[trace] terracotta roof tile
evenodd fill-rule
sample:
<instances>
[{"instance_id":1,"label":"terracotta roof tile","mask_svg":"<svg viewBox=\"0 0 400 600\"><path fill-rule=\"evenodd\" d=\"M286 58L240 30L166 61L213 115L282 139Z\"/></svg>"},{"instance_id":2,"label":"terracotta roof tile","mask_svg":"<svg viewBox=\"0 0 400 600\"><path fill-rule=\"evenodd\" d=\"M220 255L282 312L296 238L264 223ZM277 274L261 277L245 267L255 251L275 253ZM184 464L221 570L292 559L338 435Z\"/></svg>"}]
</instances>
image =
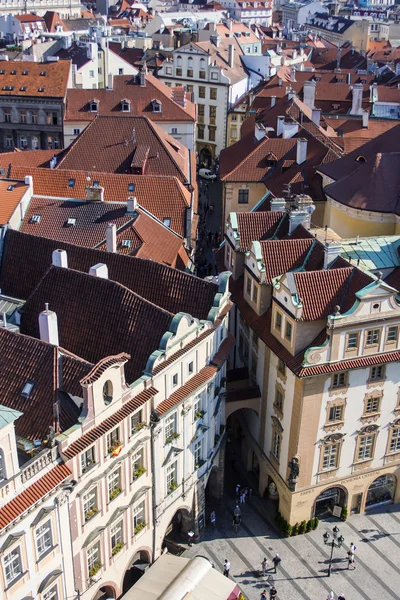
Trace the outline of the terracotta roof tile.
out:
<instances>
[{"instance_id":1,"label":"terracotta roof tile","mask_svg":"<svg viewBox=\"0 0 400 600\"><path fill-rule=\"evenodd\" d=\"M90 172L102 172L126 174L131 173L161 177L169 176L176 177L183 182L190 180L190 165L188 149L168 135L157 125L146 117L115 116L111 117L98 116L78 137L66 151L57 168L78 170ZM141 149L146 149L145 159L136 165L137 159Z\"/></svg>"},{"instance_id":2,"label":"terracotta roof tile","mask_svg":"<svg viewBox=\"0 0 400 600\"><path fill-rule=\"evenodd\" d=\"M155 375L163 370L182 356L198 345L202 341L214 332L214 329L207 329L207 330L173 354L167 359L160 363L153 369L152 374Z\"/></svg>"},{"instance_id":3,"label":"terracotta roof tile","mask_svg":"<svg viewBox=\"0 0 400 600\"><path fill-rule=\"evenodd\" d=\"M308 270L322 268L324 259L324 252L322 244L315 240L310 238L306 239L296 239L265 241L260 242L266 274L266 283L271 283L272 279L282 274L302 267Z\"/></svg>"},{"instance_id":4,"label":"terracotta roof tile","mask_svg":"<svg viewBox=\"0 0 400 600\"><path fill-rule=\"evenodd\" d=\"M11 524L12 522L45 496L52 491L65 480L73 474L66 464L58 464L37 481L24 490L15 498L0 508L0 530Z\"/></svg>"},{"instance_id":5,"label":"terracotta roof tile","mask_svg":"<svg viewBox=\"0 0 400 600\"><path fill-rule=\"evenodd\" d=\"M283 212L273 212L264 211L260 212L240 212L236 213L238 225L238 232L240 239L240 247L242 251L249 250L253 241L257 241L265 239L272 238L275 234L279 234L279 237L287 233L288 227L287 220L288 222L287 213Z\"/></svg>"},{"instance_id":6,"label":"terracotta roof tile","mask_svg":"<svg viewBox=\"0 0 400 600\"><path fill-rule=\"evenodd\" d=\"M36 338L40 338L38 319L39 314L43 309L46 302L57 315L60 346L92 363L96 363L104 357L126 352L132 357L127 363L125 371L127 381L131 383L141 376L150 355L159 348L161 338L169 328L173 315L139 296L122 285L109 280L64 268L51 267L26 302L21 320L21 332Z\"/></svg>"},{"instance_id":7,"label":"terracotta roof tile","mask_svg":"<svg viewBox=\"0 0 400 600\"><path fill-rule=\"evenodd\" d=\"M1 65L0 82L0 97L13 96L53 98L64 98L66 93L71 63L67 61L44 63L13 61L3 61ZM8 89L12 86L12 90Z\"/></svg>"},{"instance_id":8,"label":"terracotta roof tile","mask_svg":"<svg viewBox=\"0 0 400 600\"><path fill-rule=\"evenodd\" d=\"M357 358L330 363L312 366L301 366L296 374L300 377L308 377L318 375L367 367L375 365L385 364L393 362L398 362L400 359L400 350L384 353L376 355L364 356Z\"/></svg>"},{"instance_id":9,"label":"terracotta roof tile","mask_svg":"<svg viewBox=\"0 0 400 600\"><path fill-rule=\"evenodd\" d=\"M109 356L99 361L85 377L83 377L80 383L83 386L93 383L99 379L104 372L112 366L125 364L131 357L125 353L121 353L115 356Z\"/></svg>"},{"instance_id":10,"label":"terracotta roof tile","mask_svg":"<svg viewBox=\"0 0 400 600\"><path fill-rule=\"evenodd\" d=\"M25 234L14 230L7 230L3 249L0 287L4 294L23 299L28 298L49 268L52 262L52 252L56 249L64 249L67 253L69 268L88 273L91 266L101 262L108 265L109 279L119 283L140 296L171 313L186 312L195 318L206 319L214 301L218 286L189 274L154 261L79 247Z\"/></svg>"},{"instance_id":11,"label":"terracotta roof tile","mask_svg":"<svg viewBox=\"0 0 400 600\"><path fill-rule=\"evenodd\" d=\"M30 167L49 167L49 161L55 156L61 155L62 151L56 152L53 150L40 150L24 151L16 150L12 152L6 152L0 153L0 167L6 169L11 166Z\"/></svg>"},{"instance_id":12,"label":"terracotta roof tile","mask_svg":"<svg viewBox=\"0 0 400 600\"><path fill-rule=\"evenodd\" d=\"M18 181L8 180L0 180L0 225L7 225L11 217L16 210L28 188L27 185Z\"/></svg>"},{"instance_id":13,"label":"terracotta roof tile","mask_svg":"<svg viewBox=\"0 0 400 600\"><path fill-rule=\"evenodd\" d=\"M67 93L67 101L65 117L65 121L91 121L96 118L97 113L90 112L90 104L95 95L99 101L98 114L102 116L115 116L119 114L136 116L143 115L154 121L163 121L194 122L196 115L195 104L185 99L184 88L170 88L152 75L146 75L146 86L141 86L136 76L130 77L122 75L113 77L113 89L100 89L95 91L87 89L69 89ZM162 102L162 112L154 112L152 102L156 98ZM130 113L122 113L122 102L125 98L130 101ZM182 98L177 98L181 89L183 93ZM185 104L185 106L178 104L177 100Z\"/></svg>"},{"instance_id":14,"label":"terracotta roof tile","mask_svg":"<svg viewBox=\"0 0 400 600\"><path fill-rule=\"evenodd\" d=\"M77 455L114 427L132 413L158 393L156 389L151 387L145 390L144 390L124 404L122 408L117 411L110 417L104 420L99 426L95 427L75 441L62 452L69 459Z\"/></svg>"},{"instance_id":15,"label":"terracotta roof tile","mask_svg":"<svg viewBox=\"0 0 400 600\"><path fill-rule=\"evenodd\" d=\"M13 177L23 180L26 174L33 176L33 187L35 196L40 196L82 200L86 199L87 176L90 176L92 181L99 181L99 185L104 188L104 202L126 202L128 197L134 194L137 198L138 204L162 222L166 217L171 219L171 229L183 238L185 234L186 208L190 205L190 193L176 177L160 177L103 173L88 173L80 171L64 170L37 169L13 166L10 171ZM134 184L134 192L130 191L130 186ZM0 168L2 165L2 156L0 152ZM74 186L70 186L71 180L74 180ZM63 207L70 207L66 203ZM32 233L32 228L28 231Z\"/></svg>"}]
</instances>

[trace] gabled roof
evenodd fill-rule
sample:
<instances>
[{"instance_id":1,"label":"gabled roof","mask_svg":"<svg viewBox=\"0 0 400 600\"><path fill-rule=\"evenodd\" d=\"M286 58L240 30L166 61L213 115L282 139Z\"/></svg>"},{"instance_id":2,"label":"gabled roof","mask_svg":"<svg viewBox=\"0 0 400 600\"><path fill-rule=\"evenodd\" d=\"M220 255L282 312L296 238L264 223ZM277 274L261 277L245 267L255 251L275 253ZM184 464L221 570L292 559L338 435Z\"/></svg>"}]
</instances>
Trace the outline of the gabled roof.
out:
<instances>
[{"instance_id":1,"label":"gabled roof","mask_svg":"<svg viewBox=\"0 0 400 600\"><path fill-rule=\"evenodd\" d=\"M186 211L191 199L190 193L184 185L175 177L156 177L144 175L128 175L57 169L37 169L13 166L8 171L9 175L21 180L27 175L32 175L34 193L38 196L45 196L50 203L52 197L79 200L85 199L89 176L91 182L98 181L100 186L104 188L104 203L115 202L125 203L130 195L136 195L139 204L162 222L166 217L171 219L171 229L183 238L185 234ZM0 168L2 164L2 156L0 152ZM6 168L9 158L4 161ZM23 154L28 154L30 159L31 151ZM73 179L74 186L69 185ZM107 211L107 207L102 210ZM134 187L132 192L132 183Z\"/></svg>"},{"instance_id":2,"label":"gabled roof","mask_svg":"<svg viewBox=\"0 0 400 600\"><path fill-rule=\"evenodd\" d=\"M240 238L240 246L241 250L246 251L250 249L252 242L270 238L279 232L281 236L288 232L287 215L285 212L277 212L263 211L261 212L238 212L236 215L238 226L238 234Z\"/></svg>"},{"instance_id":3,"label":"gabled roof","mask_svg":"<svg viewBox=\"0 0 400 600\"><path fill-rule=\"evenodd\" d=\"M335 312L335 308L338 304L342 313L344 313L352 307L356 299L356 293L374 280L365 273L354 267L322 270L318 271L294 272L293 276L297 291L297 295L300 300L303 307L301 321L314 321L324 319Z\"/></svg>"},{"instance_id":4,"label":"gabled roof","mask_svg":"<svg viewBox=\"0 0 400 600\"><path fill-rule=\"evenodd\" d=\"M54 157L58 157L62 155L62 151L46 150L33 150L21 151L17 149L11 152L4 152L0 153L0 168L6 169L10 166L16 166L31 167L35 168L40 167L48 167L50 160ZM10 175L9 171L7 175Z\"/></svg>"},{"instance_id":5,"label":"gabled roof","mask_svg":"<svg viewBox=\"0 0 400 600\"><path fill-rule=\"evenodd\" d=\"M5 237L1 266L0 287L3 293L18 298L25 299L30 296L41 279L47 272L52 262L52 252L56 249L64 249L67 253L69 268L88 273L91 266L100 263L108 264L109 279L119 283L140 296L171 313L186 312L195 318L206 319L211 308L218 290L218 286L189 274L156 262L139 258L84 248L26 234L12 230L8 230Z\"/></svg>"},{"instance_id":6,"label":"gabled roof","mask_svg":"<svg viewBox=\"0 0 400 600\"><path fill-rule=\"evenodd\" d=\"M68 61L41 63L18 61L3 61L0 67L0 96L46 97L60 98L63 99L66 93L71 63Z\"/></svg>"},{"instance_id":7,"label":"gabled roof","mask_svg":"<svg viewBox=\"0 0 400 600\"><path fill-rule=\"evenodd\" d=\"M244 54L238 40L236 37L230 38L222 37L218 47L210 40L199 42L189 42L198 49L200 49L206 54L210 56L211 64L215 64L222 69L223 74L230 79L230 84L232 85L247 78L247 75L240 58ZM233 45L234 49L234 58L233 67L229 67L229 60L228 56L229 52L229 45ZM181 48L184 50L185 46Z\"/></svg>"},{"instance_id":8,"label":"gabled roof","mask_svg":"<svg viewBox=\"0 0 400 600\"><path fill-rule=\"evenodd\" d=\"M28 185L20 181L10 180L0 180L0 225L7 225L10 219L17 208L28 189Z\"/></svg>"},{"instance_id":9,"label":"gabled roof","mask_svg":"<svg viewBox=\"0 0 400 600\"><path fill-rule=\"evenodd\" d=\"M146 117L103 117L99 116L93 121L87 127L66 151L58 166L63 169L67 169L125 174L134 172L138 169L140 175L152 175L158 177L170 176L175 177L184 182L190 180L190 162L188 149L168 135L158 126Z\"/></svg>"},{"instance_id":10,"label":"gabled roof","mask_svg":"<svg viewBox=\"0 0 400 600\"><path fill-rule=\"evenodd\" d=\"M195 105L187 99L184 88L169 87L153 76L149 74L146 77L146 86L141 86L137 76L117 76L113 77L113 88L96 90L96 97L99 101L98 114L104 116L126 115L137 116L143 115L154 121L161 121L194 122L196 115ZM95 119L97 114L90 111L90 104L93 99L93 90L83 89L69 89L67 93L67 103L65 115L65 121L91 121ZM156 96L162 103L162 112L153 112L152 101ZM122 107L121 103L124 98L130 101L130 113L122 113ZM182 102L183 106L177 102L179 89L183 91Z\"/></svg>"},{"instance_id":11,"label":"gabled roof","mask_svg":"<svg viewBox=\"0 0 400 600\"><path fill-rule=\"evenodd\" d=\"M96 363L103 358L125 352L132 356L125 366L126 380L131 383L141 376L150 355L159 348L162 336L169 328L173 315L139 296L119 283L80 272L51 266L26 302L21 320L21 332L36 338L40 338L38 317L46 302L57 315L60 346L92 363Z\"/></svg>"},{"instance_id":12,"label":"gabled roof","mask_svg":"<svg viewBox=\"0 0 400 600\"><path fill-rule=\"evenodd\" d=\"M92 366L89 362L73 356L59 348L55 347L36 339L1 328L0 333L0 393L2 405L14 410L20 411L23 415L14 423L17 435L29 440L46 439L49 429L54 423L54 404L58 398L57 389L81 397L80 379L89 372ZM60 408L60 427L63 432L74 424L79 413L77 407L61 401ZM28 381L33 383L32 390L28 397L22 394L23 388ZM38 314L44 309L43 305L35 317L38 324Z\"/></svg>"},{"instance_id":13,"label":"gabled roof","mask_svg":"<svg viewBox=\"0 0 400 600\"><path fill-rule=\"evenodd\" d=\"M324 252L322 244L316 240L311 238L306 239L270 240L261 241L260 243L265 271L266 283L271 283L274 278L289 271L293 271L297 269L312 270L316 270L322 268L324 260Z\"/></svg>"}]
</instances>

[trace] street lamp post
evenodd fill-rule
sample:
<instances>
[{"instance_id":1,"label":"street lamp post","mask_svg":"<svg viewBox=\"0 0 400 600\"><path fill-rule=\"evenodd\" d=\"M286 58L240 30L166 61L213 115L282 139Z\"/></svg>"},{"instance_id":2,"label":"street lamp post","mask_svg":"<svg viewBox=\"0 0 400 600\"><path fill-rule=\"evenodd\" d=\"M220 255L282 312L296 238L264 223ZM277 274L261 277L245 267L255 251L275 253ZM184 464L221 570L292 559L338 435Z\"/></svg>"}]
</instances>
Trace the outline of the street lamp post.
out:
<instances>
[{"instance_id":1,"label":"street lamp post","mask_svg":"<svg viewBox=\"0 0 400 600\"><path fill-rule=\"evenodd\" d=\"M327 531L323 534L324 544L331 547L331 552L329 561L328 574L327 576L330 577L331 573L332 566L333 552L335 547L340 548L344 541L344 537L341 535L339 535L340 531L339 527L335 526L332 531L333 535L331 536L329 532Z\"/></svg>"}]
</instances>

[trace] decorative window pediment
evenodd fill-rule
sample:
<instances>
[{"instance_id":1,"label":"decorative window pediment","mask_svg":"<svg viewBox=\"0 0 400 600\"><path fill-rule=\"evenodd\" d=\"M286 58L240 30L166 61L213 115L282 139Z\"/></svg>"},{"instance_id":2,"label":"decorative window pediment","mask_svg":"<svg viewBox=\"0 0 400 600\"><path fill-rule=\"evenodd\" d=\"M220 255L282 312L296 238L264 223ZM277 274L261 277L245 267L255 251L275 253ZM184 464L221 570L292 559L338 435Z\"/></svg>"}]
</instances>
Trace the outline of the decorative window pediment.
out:
<instances>
[{"instance_id":1,"label":"decorative window pediment","mask_svg":"<svg viewBox=\"0 0 400 600\"><path fill-rule=\"evenodd\" d=\"M272 422L273 427L276 428L281 434L284 431L281 423L277 417L273 416L271 416Z\"/></svg>"},{"instance_id":2,"label":"decorative window pediment","mask_svg":"<svg viewBox=\"0 0 400 600\"><path fill-rule=\"evenodd\" d=\"M183 449L175 447L172 446L169 451L166 457L162 466L164 466L167 464L179 454L184 451L183 450Z\"/></svg>"}]
</instances>

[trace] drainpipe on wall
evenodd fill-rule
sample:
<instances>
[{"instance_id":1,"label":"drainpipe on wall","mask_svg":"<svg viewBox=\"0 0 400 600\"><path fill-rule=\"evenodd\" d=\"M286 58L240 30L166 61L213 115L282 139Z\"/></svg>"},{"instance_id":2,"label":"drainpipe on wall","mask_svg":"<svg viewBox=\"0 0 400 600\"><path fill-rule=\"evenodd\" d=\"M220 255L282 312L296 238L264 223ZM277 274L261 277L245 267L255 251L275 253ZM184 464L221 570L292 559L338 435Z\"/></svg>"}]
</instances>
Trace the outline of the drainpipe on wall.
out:
<instances>
[{"instance_id":1,"label":"drainpipe on wall","mask_svg":"<svg viewBox=\"0 0 400 600\"><path fill-rule=\"evenodd\" d=\"M160 419L158 412L154 409L151 413L150 417L151 451L151 461L152 483L152 507L153 525L152 548L152 555L151 559L154 563L155 557L156 546L157 532L157 522L156 511L157 507L156 500L157 497L156 492L156 482L155 459L155 439L154 430Z\"/></svg>"}]
</instances>

